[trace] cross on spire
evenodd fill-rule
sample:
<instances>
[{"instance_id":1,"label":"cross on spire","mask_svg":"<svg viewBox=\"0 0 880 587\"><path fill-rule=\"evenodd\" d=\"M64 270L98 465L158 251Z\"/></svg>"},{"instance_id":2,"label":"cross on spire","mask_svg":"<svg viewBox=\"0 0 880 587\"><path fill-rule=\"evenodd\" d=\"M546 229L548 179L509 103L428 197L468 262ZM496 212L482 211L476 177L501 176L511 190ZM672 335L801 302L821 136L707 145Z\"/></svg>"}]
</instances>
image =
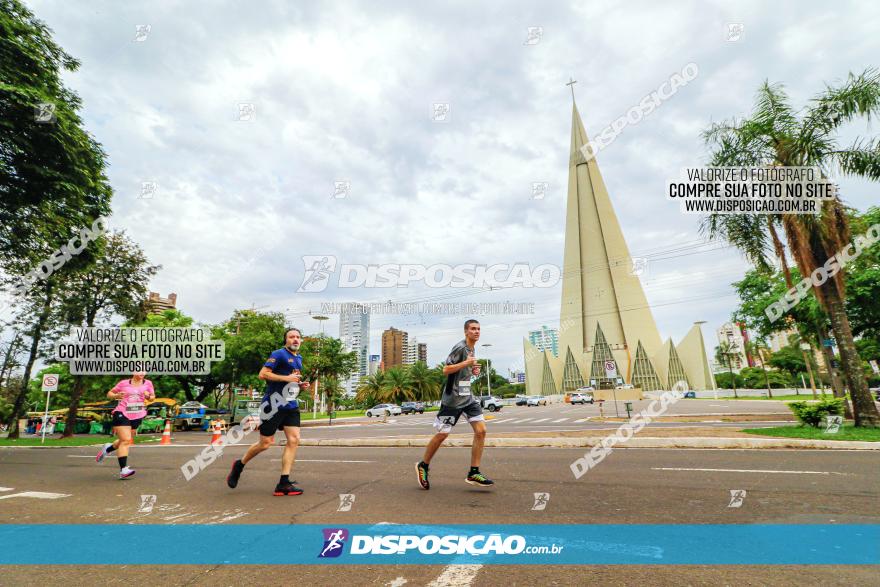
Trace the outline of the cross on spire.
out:
<instances>
[{"instance_id":1,"label":"cross on spire","mask_svg":"<svg viewBox=\"0 0 880 587\"><path fill-rule=\"evenodd\" d=\"M570 81L564 85L570 86L573 101L574 103L575 96L574 98L573 84L577 83L577 80L573 80L570 76Z\"/></svg>"}]
</instances>

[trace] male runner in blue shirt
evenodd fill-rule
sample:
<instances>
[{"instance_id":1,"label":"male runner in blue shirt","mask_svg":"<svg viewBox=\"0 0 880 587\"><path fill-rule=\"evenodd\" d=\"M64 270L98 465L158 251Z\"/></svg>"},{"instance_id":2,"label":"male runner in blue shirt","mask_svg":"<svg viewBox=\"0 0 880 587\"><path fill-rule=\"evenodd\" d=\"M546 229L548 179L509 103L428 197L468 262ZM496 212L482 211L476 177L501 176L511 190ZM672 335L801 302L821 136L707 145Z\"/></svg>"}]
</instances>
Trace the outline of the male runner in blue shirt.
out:
<instances>
[{"instance_id":1,"label":"male runner in blue shirt","mask_svg":"<svg viewBox=\"0 0 880 587\"><path fill-rule=\"evenodd\" d=\"M301 495L304 491L293 484L289 479L300 438L300 413L297 398L300 389L308 391L310 382L301 382L302 358L298 351L302 342L302 335L299 329L291 328L285 332L285 348L273 351L259 373L259 379L267 381L265 394L261 403L261 423L259 427L260 436L259 441L249 447L242 459L234 461L226 482L231 489L236 487L245 465L256 456L274 444L274 436L278 429L282 428L287 441L281 459L281 477L273 493L276 496Z\"/></svg>"}]
</instances>

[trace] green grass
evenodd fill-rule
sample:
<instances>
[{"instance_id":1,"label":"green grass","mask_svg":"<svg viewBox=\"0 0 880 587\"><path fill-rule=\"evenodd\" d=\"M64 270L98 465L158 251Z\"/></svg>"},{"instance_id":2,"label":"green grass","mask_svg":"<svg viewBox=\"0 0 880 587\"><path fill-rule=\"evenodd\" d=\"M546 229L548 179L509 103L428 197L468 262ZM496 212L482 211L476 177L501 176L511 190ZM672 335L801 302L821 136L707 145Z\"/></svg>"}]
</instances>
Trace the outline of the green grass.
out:
<instances>
[{"instance_id":1,"label":"green grass","mask_svg":"<svg viewBox=\"0 0 880 587\"><path fill-rule=\"evenodd\" d=\"M808 426L784 426L768 428L743 429L742 432L759 435L778 437L811 439L842 440L880 442L880 428L858 428L846 423L838 432L833 434L824 432L824 427L816 428Z\"/></svg>"},{"instance_id":2,"label":"green grass","mask_svg":"<svg viewBox=\"0 0 880 587\"><path fill-rule=\"evenodd\" d=\"M15 440L11 440L7 438L0 438L0 446L76 446L99 445L111 441L113 437L105 435L79 435L68 438L46 438L45 443L41 443L41 438L29 435ZM139 443L156 442L160 439L160 435L137 435L135 438L135 443Z\"/></svg>"},{"instance_id":3,"label":"green grass","mask_svg":"<svg viewBox=\"0 0 880 587\"><path fill-rule=\"evenodd\" d=\"M794 394L780 395L774 392L773 398L769 398L765 396L741 396L737 398L731 397L720 397L716 400L710 397L701 397L695 399L704 400L720 401L725 400L763 400L784 401L811 401L813 398L811 390L798 395ZM834 397L831 393L826 392L825 397L826 399L830 399ZM823 399L822 394L817 392L817 399L819 400Z\"/></svg>"},{"instance_id":4,"label":"green grass","mask_svg":"<svg viewBox=\"0 0 880 587\"><path fill-rule=\"evenodd\" d=\"M343 410L335 412L334 419L348 417L355 417L364 416L366 411L367 410ZM303 411L301 414L301 420L311 420L315 419L312 412ZM319 412L317 416L317 420L327 419L330 417L325 413ZM427 412L438 411L440 407L426 407L425 411Z\"/></svg>"}]
</instances>

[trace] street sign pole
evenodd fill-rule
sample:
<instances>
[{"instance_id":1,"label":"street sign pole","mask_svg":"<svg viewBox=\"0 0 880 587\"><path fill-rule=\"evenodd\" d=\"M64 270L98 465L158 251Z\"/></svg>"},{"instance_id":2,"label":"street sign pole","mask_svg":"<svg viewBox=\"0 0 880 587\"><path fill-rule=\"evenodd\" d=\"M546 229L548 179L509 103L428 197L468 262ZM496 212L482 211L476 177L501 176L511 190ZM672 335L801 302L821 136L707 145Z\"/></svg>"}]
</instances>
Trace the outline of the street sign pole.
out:
<instances>
[{"instance_id":1,"label":"street sign pole","mask_svg":"<svg viewBox=\"0 0 880 587\"><path fill-rule=\"evenodd\" d=\"M45 443L45 439L46 430L48 422L49 400L50 402L51 391L47 391L46 405L43 419L41 445Z\"/></svg>"},{"instance_id":2,"label":"street sign pole","mask_svg":"<svg viewBox=\"0 0 880 587\"><path fill-rule=\"evenodd\" d=\"M54 374L47 374L43 376L42 385L42 390L47 392L46 403L42 426L42 433L41 444L44 444L45 440L46 430L49 419L48 414L50 402L51 392L58 389L58 375Z\"/></svg>"}]
</instances>

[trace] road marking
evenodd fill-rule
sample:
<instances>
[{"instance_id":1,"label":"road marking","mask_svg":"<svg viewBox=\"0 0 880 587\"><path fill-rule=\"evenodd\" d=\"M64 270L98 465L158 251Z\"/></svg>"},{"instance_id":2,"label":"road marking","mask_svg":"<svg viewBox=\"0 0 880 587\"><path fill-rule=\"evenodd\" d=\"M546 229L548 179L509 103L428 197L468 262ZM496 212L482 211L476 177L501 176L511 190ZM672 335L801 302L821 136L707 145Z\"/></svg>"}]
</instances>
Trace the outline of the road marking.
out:
<instances>
[{"instance_id":1,"label":"road marking","mask_svg":"<svg viewBox=\"0 0 880 587\"><path fill-rule=\"evenodd\" d=\"M239 518L250 514L246 512L241 512L236 514L226 516L216 521L207 522L206 525L213 525L220 524Z\"/></svg>"},{"instance_id":2,"label":"road marking","mask_svg":"<svg viewBox=\"0 0 880 587\"><path fill-rule=\"evenodd\" d=\"M494 420L493 423L498 424L511 421L512 420L511 418L507 418L507 419L498 420Z\"/></svg>"},{"instance_id":3,"label":"road marking","mask_svg":"<svg viewBox=\"0 0 880 587\"><path fill-rule=\"evenodd\" d=\"M445 567L442 573L435 580L428 584L428 587L466 587L472 584L483 565L479 564L475 564L457 565L453 564Z\"/></svg>"},{"instance_id":4,"label":"road marking","mask_svg":"<svg viewBox=\"0 0 880 587\"><path fill-rule=\"evenodd\" d=\"M586 418L578 419L573 422L576 423L582 423L587 421L591 419L588 417Z\"/></svg>"},{"instance_id":5,"label":"road marking","mask_svg":"<svg viewBox=\"0 0 880 587\"><path fill-rule=\"evenodd\" d=\"M4 487L0 487L0 491L11 491L15 488Z\"/></svg>"},{"instance_id":6,"label":"road marking","mask_svg":"<svg viewBox=\"0 0 880 587\"><path fill-rule=\"evenodd\" d=\"M336 460L314 459L297 459L296 462L309 462L332 463L372 463L376 461L362 460ZM270 459L270 461L279 461L282 459Z\"/></svg>"},{"instance_id":7,"label":"road marking","mask_svg":"<svg viewBox=\"0 0 880 587\"><path fill-rule=\"evenodd\" d=\"M754 473L766 473L795 474L817 474L828 475L832 474L843 475L847 475L846 473L834 472L810 471L786 470L761 470L739 469L726 469L704 468L670 468L656 467L652 470L685 471L725 472Z\"/></svg>"},{"instance_id":8,"label":"road marking","mask_svg":"<svg viewBox=\"0 0 880 587\"><path fill-rule=\"evenodd\" d=\"M89 458L94 460L95 458L94 456L90 455L67 455L68 458Z\"/></svg>"},{"instance_id":9,"label":"road marking","mask_svg":"<svg viewBox=\"0 0 880 587\"><path fill-rule=\"evenodd\" d=\"M553 423L557 423L566 421L570 418L565 417L567 418L561 418L553 421Z\"/></svg>"},{"instance_id":10,"label":"road marking","mask_svg":"<svg viewBox=\"0 0 880 587\"><path fill-rule=\"evenodd\" d=\"M8 499L16 497L26 497L40 499L56 499L68 497L72 494L67 494L43 492L26 491L8 495L0 496L0 500L4 499Z\"/></svg>"},{"instance_id":11,"label":"road marking","mask_svg":"<svg viewBox=\"0 0 880 587\"><path fill-rule=\"evenodd\" d=\"M521 419L513 421L512 423L522 423L530 421L534 419L535 418L524 418L526 419Z\"/></svg>"},{"instance_id":12,"label":"road marking","mask_svg":"<svg viewBox=\"0 0 880 587\"><path fill-rule=\"evenodd\" d=\"M538 423L548 421L551 419L549 418L541 418L543 419L538 419L533 421L532 423Z\"/></svg>"}]
</instances>

